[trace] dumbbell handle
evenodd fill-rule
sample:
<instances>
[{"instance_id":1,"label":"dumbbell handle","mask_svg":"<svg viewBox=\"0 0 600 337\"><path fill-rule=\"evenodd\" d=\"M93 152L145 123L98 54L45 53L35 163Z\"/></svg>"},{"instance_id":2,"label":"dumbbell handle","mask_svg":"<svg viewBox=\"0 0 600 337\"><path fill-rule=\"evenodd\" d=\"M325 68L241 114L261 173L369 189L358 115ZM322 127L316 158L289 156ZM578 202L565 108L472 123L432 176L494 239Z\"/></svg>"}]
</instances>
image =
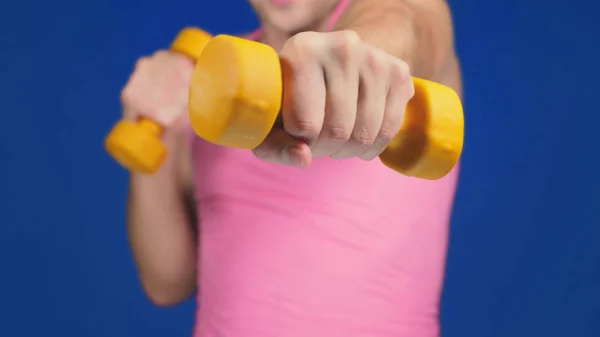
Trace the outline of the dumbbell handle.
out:
<instances>
[{"instance_id":1,"label":"dumbbell handle","mask_svg":"<svg viewBox=\"0 0 600 337\"><path fill-rule=\"evenodd\" d=\"M163 126L149 118L141 116L137 121L123 120L119 121L113 128L105 140L105 146L110 155L123 166L132 171L140 173L154 173L159 169L167 155L166 147L162 143L160 138L164 130ZM211 37L207 32L194 28L185 28L178 35L171 45L170 50L174 52L182 54L195 61L199 58L202 50Z\"/></svg>"},{"instance_id":2,"label":"dumbbell handle","mask_svg":"<svg viewBox=\"0 0 600 337\"><path fill-rule=\"evenodd\" d=\"M191 125L198 136L215 144L242 149L251 149L259 145L269 134L281 110L283 93L283 76L280 59L275 51L267 45L230 36L221 35L212 39L206 46L197 62L191 81L189 105ZM406 108L404 121L398 134L379 157L385 165L402 174L431 180L441 178L451 171L458 161L462 151L464 127L462 104L456 92L441 84L414 77L415 94Z\"/></svg>"}]
</instances>

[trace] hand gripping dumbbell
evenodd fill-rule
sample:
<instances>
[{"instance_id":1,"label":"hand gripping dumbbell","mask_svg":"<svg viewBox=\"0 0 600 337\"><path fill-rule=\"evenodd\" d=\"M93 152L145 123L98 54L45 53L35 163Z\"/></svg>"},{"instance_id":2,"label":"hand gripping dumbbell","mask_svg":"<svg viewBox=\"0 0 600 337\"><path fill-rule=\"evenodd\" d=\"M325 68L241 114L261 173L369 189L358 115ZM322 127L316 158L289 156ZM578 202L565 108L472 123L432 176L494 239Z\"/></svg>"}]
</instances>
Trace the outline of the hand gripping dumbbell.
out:
<instances>
[{"instance_id":1,"label":"hand gripping dumbbell","mask_svg":"<svg viewBox=\"0 0 600 337\"><path fill-rule=\"evenodd\" d=\"M163 132L163 126L151 119L143 117L136 121L130 120L121 120L115 125L105 140L105 147L108 152L116 161L129 170L140 173L153 173L157 171L165 160L167 154L167 150L160 138ZM199 58L206 43L212 38L211 35L197 28L185 28L178 35L171 45L170 50L186 56L195 61Z\"/></svg>"},{"instance_id":2,"label":"hand gripping dumbbell","mask_svg":"<svg viewBox=\"0 0 600 337\"><path fill-rule=\"evenodd\" d=\"M192 77L189 100L190 122L196 134L211 143L239 149L252 149L259 145L267 136L274 125L282 106L283 82L280 61L277 52L267 45L231 36L221 35L212 39L205 47L197 63ZM383 164L404 175L433 180L441 178L451 171L458 161L462 151L464 127L462 104L456 92L446 86L419 78L414 78L415 94L406 107L405 118L399 132L379 157Z\"/></svg>"}]
</instances>

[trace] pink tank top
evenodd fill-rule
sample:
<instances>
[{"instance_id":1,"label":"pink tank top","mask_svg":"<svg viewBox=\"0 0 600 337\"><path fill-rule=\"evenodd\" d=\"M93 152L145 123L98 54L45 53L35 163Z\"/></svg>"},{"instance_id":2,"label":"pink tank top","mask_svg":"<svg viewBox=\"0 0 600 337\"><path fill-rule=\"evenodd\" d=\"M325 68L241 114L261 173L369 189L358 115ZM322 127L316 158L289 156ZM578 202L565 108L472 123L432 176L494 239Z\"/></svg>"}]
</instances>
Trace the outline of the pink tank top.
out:
<instances>
[{"instance_id":1,"label":"pink tank top","mask_svg":"<svg viewBox=\"0 0 600 337\"><path fill-rule=\"evenodd\" d=\"M337 161L326 158L315 159L308 169L296 169L260 161L249 151L218 147L195 136L192 145L199 224L198 309L194 337L433 337L439 335L438 313L447 244L448 227L457 179L457 169L440 181L428 181L405 177L387 168L378 160L367 162L356 159ZM349 1L341 0L330 21L331 28Z\"/></svg>"}]
</instances>

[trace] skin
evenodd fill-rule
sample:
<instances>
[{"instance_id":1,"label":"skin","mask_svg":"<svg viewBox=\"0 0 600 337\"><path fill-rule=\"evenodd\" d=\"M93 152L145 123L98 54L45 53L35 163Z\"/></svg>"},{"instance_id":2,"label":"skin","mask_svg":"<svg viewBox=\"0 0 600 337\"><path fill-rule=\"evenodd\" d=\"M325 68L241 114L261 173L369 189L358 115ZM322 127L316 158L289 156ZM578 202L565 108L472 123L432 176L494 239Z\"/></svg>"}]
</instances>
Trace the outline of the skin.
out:
<instances>
[{"instance_id":1,"label":"skin","mask_svg":"<svg viewBox=\"0 0 600 337\"><path fill-rule=\"evenodd\" d=\"M313 159L328 156L335 159L358 158L368 161L378 156L401 127L405 105L414 93L411 75L433 80L450 86L460 93L459 65L453 49L451 17L446 2L441 0L355 0L339 20L333 33L320 33L337 0L290 0L283 6L272 0L250 0L264 26L263 42L279 50L283 62L287 89L282 111L283 128L275 131L253 152L258 159L298 167L308 167ZM188 59L168 51L160 51L139 60L121 95L124 118L135 119L142 114L162 124L166 129L163 139L169 150L170 156L159 172L151 177L131 173L127 223L129 238L143 288L151 301L162 306L177 304L193 295L195 290L197 257L194 210L190 201L193 191L190 151L185 140L187 121L187 97L193 65Z\"/></svg>"}]
</instances>

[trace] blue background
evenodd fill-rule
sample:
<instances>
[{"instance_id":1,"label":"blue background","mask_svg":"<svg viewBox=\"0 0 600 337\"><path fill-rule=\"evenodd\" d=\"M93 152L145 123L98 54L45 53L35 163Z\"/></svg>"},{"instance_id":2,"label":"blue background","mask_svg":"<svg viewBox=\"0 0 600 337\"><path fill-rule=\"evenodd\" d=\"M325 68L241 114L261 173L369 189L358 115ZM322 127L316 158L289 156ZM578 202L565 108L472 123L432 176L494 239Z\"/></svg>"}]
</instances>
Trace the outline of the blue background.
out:
<instances>
[{"instance_id":1,"label":"blue background","mask_svg":"<svg viewBox=\"0 0 600 337\"><path fill-rule=\"evenodd\" d=\"M167 45L182 26L199 25L214 33L239 33L253 29L258 23L245 1L207 0L150 1L114 0L94 1L4 1L0 6L0 95L1 101L0 162L0 337L78 336L190 336L193 320L193 300L175 308L159 309L150 305L140 290L125 235L126 172L116 165L102 149L103 138L120 115L118 95L137 57ZM600 236L598 156L600 118L598 112L600 7L596 1L485 1L455 0L451 2L455 20L458 50L464 67L467 131L462 173L453 221L446 283L442 306L443 335L449 337L600 336Z\"/></svg>"}]
</instances>

